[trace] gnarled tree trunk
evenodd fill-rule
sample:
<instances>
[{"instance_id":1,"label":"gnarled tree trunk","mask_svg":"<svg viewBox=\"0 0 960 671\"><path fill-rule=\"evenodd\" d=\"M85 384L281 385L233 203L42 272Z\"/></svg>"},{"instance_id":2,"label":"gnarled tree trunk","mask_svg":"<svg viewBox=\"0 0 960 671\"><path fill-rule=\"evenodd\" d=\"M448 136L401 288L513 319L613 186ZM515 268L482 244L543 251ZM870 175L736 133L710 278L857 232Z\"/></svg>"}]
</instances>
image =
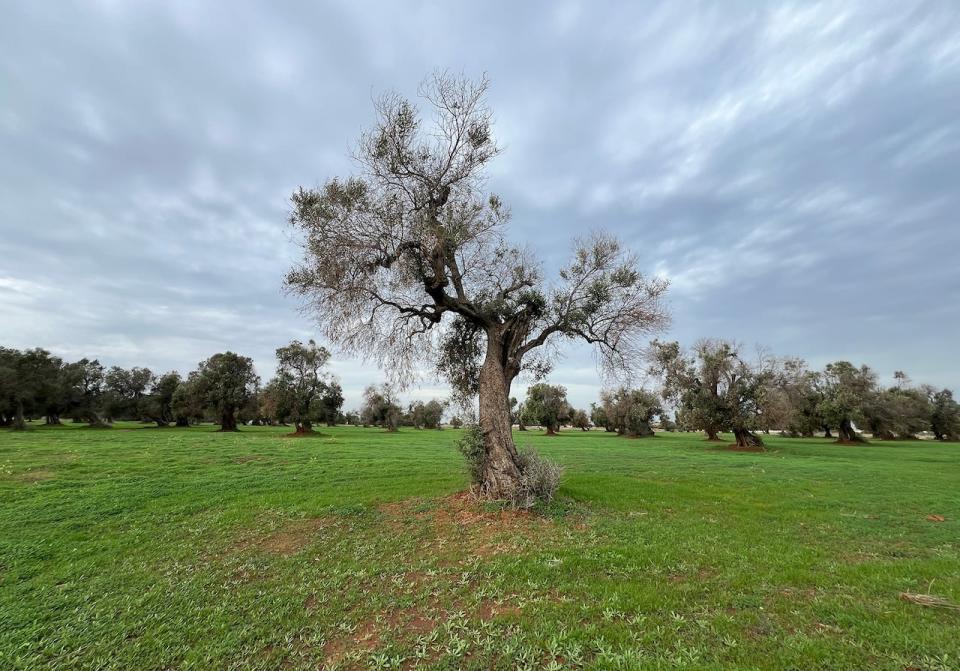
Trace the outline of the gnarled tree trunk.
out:
<instances>
[{"instance_id":1,"label":"gnarled tree trunk","mask_svg":"<svg viewBox=\"0 0 960 671\"><path fill-rule=\"evenodd\" d=\"M295 422L295 433L300 434L305 434L313 432L312 423L310 420L302 420Z\"/></svg>"},{"instance_id":2,"label":"gnarled tree trunk","mask_svg":"<svg viewBox=\"0 0 960 671\"><path fill-rule=\"evenodd\" d=\"M859 436L853 428L852 423L850 419L842 419L838 431L838 438L839 442L865 442L863 438Z\"/></svg>"},{"instance_id":3,"label":"gnarled tree trunk","mask_svg":"<svg viewBox=\"0 0 960 671\"><path fill-rule=\"evenodd\" d=\"M515 492L520 480L519 458L512 437L512 426L510 414L509 395L511 376L507 374L503 348L496 333L488 335L486 355L479 374L479 425L483 434L485 449L485 460L482 471L481 494L492 499L510 498Z\"/></svg>"},{"instance_id":4,"label":"gnarled tree trunk","mask_svg":"<svg viewBox=\"0 0 960 671\"><path fill-rule=\"evenodd\" d=\"M712 441L716 441L720 440L718 435L719 433L718 429L712 427L708 427L704 429L707 436L707 440Z\"/></svg>"},{"instance_id":5,"label":"gnarled tree trunk","mask_svg":"<svg viewBox=\"0 0 960 671\"><path fill-rule=\"evenodd\" d=\"M14 418L12 424L12 430L25 430L26 426L23 403L22 401L18 400L16 404L16 409Z\"/></svg>"},{"instance_id":6,"label":"gnarled tree trunk","mask_svg":"<svg viewBox=\"0 0 960 671\"><path fill-rule=\"evenodd\" d=\"M758 436L754 434L749 430L745 428L734 428L733 431L735 438L737 447L745 448L760 447L764 447L763 440Z\"/></svg>"},{"instance_id":7,"label":"gnarled tree trunk","mask_svg":"<svg viewBox=\"0 0 960 671\"><path fill-rule=\"evenodd\" d=\"M237 423L233 407L222 411L221 426L220 431L227 432L238 431Z\"/></svg>"}]
</instances>

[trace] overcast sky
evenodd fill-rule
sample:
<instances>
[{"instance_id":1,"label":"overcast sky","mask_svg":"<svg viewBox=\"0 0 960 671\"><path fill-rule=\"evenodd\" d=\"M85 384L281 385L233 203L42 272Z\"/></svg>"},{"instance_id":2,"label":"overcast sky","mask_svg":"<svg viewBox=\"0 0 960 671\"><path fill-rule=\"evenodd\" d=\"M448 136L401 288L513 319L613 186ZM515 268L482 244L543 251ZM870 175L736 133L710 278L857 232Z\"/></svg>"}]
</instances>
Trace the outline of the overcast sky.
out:
<instances>
[{"instance_id":1,"label":"overcast sky","mask_svg":"<svg viewBox=\"0 0 960 671\"><path fill-rule=\"evenodd\" d=\"M512 239L538 250L549 270L563 260L570 238L590 228L606 228L627 241L650 271L670 277L673 326L667 336L688 343L701 336L722 336L804 357L816 366L841 358L873 365L885 377L902 368L918 381L960 387L960 2L717 3L405 2L49 2L0 0L0 345L46 347L67 358L95 356L105 363L190 371L200 359L228 348L254 357L261 376L272 375L274 348L316 332L281 289L282 276L298 253L285 222L291 190L352 171L348 153L360 130L372 121L371 97L391 87L408 95L436 67L491 77L497 136L506 150L492 167L490 185L513 209ZM552 376L580 407L595 399L600 387L588 351L573 349ZM377 368L340 356L334 364L352 408L365 384L383 377ZM406 397L444 395L437 381L427 380Z\"/></svg>"}]
</instances>

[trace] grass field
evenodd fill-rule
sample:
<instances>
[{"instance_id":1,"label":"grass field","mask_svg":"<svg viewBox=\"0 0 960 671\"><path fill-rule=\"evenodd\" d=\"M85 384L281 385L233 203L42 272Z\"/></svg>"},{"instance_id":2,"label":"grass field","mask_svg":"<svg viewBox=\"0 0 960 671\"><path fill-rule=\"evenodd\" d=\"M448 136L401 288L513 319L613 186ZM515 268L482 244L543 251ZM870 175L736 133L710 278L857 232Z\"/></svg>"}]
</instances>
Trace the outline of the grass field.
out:
<instances>
[{"instance_id":1,"label":"grass field","mask_svg":"<svg viewBox=\"0 0 960 671\"><path fill-rule=\"evenodd\" d=\"M456 497L467 485L453 430L385 432L347 427L324 429L326 437L288 440L280 429L248 428L238 434L218 434L210 427L158 430L132 424L104 430L63 427L0 435L0 669L299 669L328 668L895 669L960 669L960 612L903 601L902 592L934 594L960 604L960 445L897 442L845 448L822 440L771 439L769 453L729 453L691 434L662 434L653 439L629 440L598 432L567 431L557 438L517 433L517 439L567 466L559 500L537 515L520 514Z\"/></svg>"}]
</instances>

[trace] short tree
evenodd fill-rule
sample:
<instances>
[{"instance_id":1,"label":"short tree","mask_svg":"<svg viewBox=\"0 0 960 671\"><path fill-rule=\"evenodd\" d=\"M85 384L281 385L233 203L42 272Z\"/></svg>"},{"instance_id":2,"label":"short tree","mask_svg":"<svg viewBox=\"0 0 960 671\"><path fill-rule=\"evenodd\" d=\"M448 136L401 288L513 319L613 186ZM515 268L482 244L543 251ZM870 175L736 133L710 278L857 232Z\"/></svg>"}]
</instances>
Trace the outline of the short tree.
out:
<instances>
[{"instance_id":1,"label":"short tree","mask_svg":"<svg viewBox=\"0 0 960 671\"><path fill-rule=\"evenodd\" d=\"M704 339L696 343L691 354L685 354L676 342L668 343L652 342L650 351L651 371L663 378L663 397L680 407L683 421L706 432L708 439L716 440L720 431L726 429L733 432L738 447L763 447L763 441L753 433L761 423L763 397L772 373L765 359L753 365L744 359L737 344L719 339Z\"/></svg>"},{"instance_id":2,"label":"short tree","mask_svg":"<svg viewBox=\"0 0 960 671\"><path fill-rule=\"evenodd\" d=\"M960 440L960 404L954 399L952 391L948 389L937 391L931 387L925 387L929 399L931 408L930 429L937 440Z\"/></svg>"},{"instance_id":3,"label":"short tree","mask_svg":"<svg viewBox=\"0 0 960 671\"><path fill-rule=\"evenodd\" d=\"M14 430L22 430L26 428L26 417L28 413L33 414L44 410L48 393L57 380L61 365L60 360L41 347L22 351L0 347L0 412L10 418L9 422Z\"/></svg>"},{"instance_id":4,"label":"short tree","mask_svg":"<svg viewBox=\"0 0 960 671\"><path fill-rule=\"evenodd\" d=\"M614 432L615 429L608 416L605 408L601 400L601 404L591 403L591 409L590 418L593 425L598 427L602 427L607 432Z\"/></svg>"},{"instance_id":5,"label":"short tree","mask_svg":"<svg viewBox=\"0 0 960 671\"><path fill-rule=\"evenodd\" d=\"M402 414L402 410L395 400L395 396L392 386L387 383L379 386L371 385L364 390L363 397L363 403L360 415L364 425L373 425L382 427L392 432L396 431Z\"/></svg>"},{"instance_id":6,"label":"short tree","mask_svg":"<svg viewBox=\"0 0 960 671\"><path fill-rule=\"evenodd\" d=\"M101 418L100 409L103 401L104 383L104 369L97 359L92 360L85 358L67 365L67 372L74 390L75 401L74 406L75 416L87 421L90 426L96 428L107 428L107 423Z\"/></svg>"},{"instance_id":7,"label":"short tree","mask_svg":"<svg viewBox=\"0 0 960 671\"><path fill-rule=\"evenodd\" d=\"M285 390L289 398L290 416L293 420L298 434L312 433L312 418L317 410L316 404L326 391L328 383L325 377L324 369L331 356L326 348L318 346L312 338L305 344L295 339L287 345L276 350L277 362L277 384Z\"/></svg>"},{"instance_id":8,"label":"short tree","mask_svg":"<svg viewBox=\"0 0 960 671\"><path fill-rule=\"evenodd\" d=\"M335 426L342 416L342 407L345 399L344 398L341 385L336 381L331 379L325 382L324 388L321 393L314 401L314 413L318 420L324 422L329 426Z\"/></svg>"},{"instance_id":9,"label":"short tree","mask_svg":"<svg viewBox=\"0 0 960 671\"><path fill-rule=\"evenodd\" d=\"M154 379L148 394L141 405L141 410L144 416L149 418L156 423L158 427L166 427L176 419L173 409L173 398L176 391L182 381L179 373L171 371Z\"/></svg>"},{"instance_id":10,"label":"short tree","mask_svg":"<svg viewBox=\"0 0 960 671\"><path fill-rule=\"evenodd\" d=\"M608 426L612 427L620 435L632 437L642 437L655 435L651 426L654 418L662 411L661 404L656 394L642 389L630 389L624 387L614 390L601 392L601 401Z\"/></svg>"},{"instance_id":11,"label":"short tree","mask_svg":"<svg viewBox=\"0 0 960 671\"><path fill-rule=\"evenodd\" d=\"M435 399L433 399L427 402L417 401L411 404L408 413L410 417L412 425L417 428L440 429L442 417L446 407L444 403Z\"/></svg>"},{"instance_id":12,"label":"short tree","mask_svg":"<svg viewBox=\"0 0 960 671\"><path fill-rule=\"evenodd\" d=\"M502 233L510 212L498 197L483 192L484 167L500 152L492 135L492 116L484 103L487 80L474 83L439 74L423 86L420 93L432 108L434 125L425 129L415 105L397 95L386 95L377 102L377 125L361 137L356 157L363 174L343 180L333 179L318 189L299 189L293 196L292 224L303 233L303 261L286 277L286 287L306 299L331 341L349 350L376 357L400 379L409 379L418 361L431 361L462 395L479 394L479 418L484 444L480 493L491 498L508 498L521 488L522 463L513 442L509 408L510 386L522 370L543 371L551 345L574 338L594 345L605 369L620 369L634 362L644 334L660 330L668 320L661 302L667 281L646 278L637 268L637 261L608 236L598 234L576 243L572 261L563 268L555 285L545 285L539 265L523 251L507 244Z\"/></svg>"},{"instance_id":13,"label":"short tree","mask_svg":"<svg viewBox=\"0 0 960 671\"><path fill-rule=\"evenodd\" d=\"M238 431L236 415L239 410L244 407L256 391L259 379L254 370L252 359L229 351L216 354L199 364L198 368L190 377L190 382L193 386L192 390L206 407L220 418L220 432Z\"/></svg>"},{"instance_id":14,"label":"short tree","mask_svg":"<svg viewBox=\"0 0 960 671\"><path fill-rule=\"evenodd\" d=\"M102 408L108 421L115 419L143 419L143 403L148 392L155 380L154 374L147 368L135 367L128 370L114 365L104 375L104 393Z\"/></svg>"},{"instance_id":15,"label":"short tree","mask_svg":"<svg viewBox=\"0 0 960 671\"><path fill-rule=\"evenodd\" d=\"M834 426L838 428L838 442L844 443L865 442L854 428L854 423L865 422L864 409L871 401L876 389L876 374L867 366L856 367L848 361L838 361L826 365L821 378L822 382L821 386L823 397L816 409L823 417L827 426Z\"/></svg>"},{"instance_id":16,"label":"short tree","mask_svg":"<svg viewBox=\"0 0 960 671\"><path fill-rule=\"evenodd\" d=\"M575 428L579 428L583 431L589 431L592 425L591 424L590 418L586 412L582 409L578 409L573 411L570 421L571 425Z\"/></svg>"},{"instance_id":17,"label":"short tree","mask_svg":"<svg viewBox=\"0 0 960 671\"><path fill-rule=\"evenodd\" d=\"M547 435L555 435L562 423L569 421L572 410L566 396L566 388L562 386L539 383L529 387L524 405L526 422L544 427Z\"/></svg>"}]
</instances>

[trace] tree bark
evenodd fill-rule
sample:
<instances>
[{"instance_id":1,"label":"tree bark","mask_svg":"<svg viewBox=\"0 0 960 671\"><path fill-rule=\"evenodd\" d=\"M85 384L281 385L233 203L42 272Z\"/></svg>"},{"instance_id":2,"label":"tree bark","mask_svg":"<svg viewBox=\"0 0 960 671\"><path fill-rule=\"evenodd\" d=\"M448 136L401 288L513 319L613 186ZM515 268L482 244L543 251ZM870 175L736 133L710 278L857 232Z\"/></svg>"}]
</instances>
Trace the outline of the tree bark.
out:
<instances>
[{"instance_id":1,"label":"tree bark","mask_svg":"<svg viewBox=\"0 0 960 671\"><path fill-rule=\"evenodd\" d=\"M25 430L26 426L23 403L21 400L18 400L16 406L16 410L12 425L12 430Z\"/></svg>"},{"instance_id":2,"label":"tree bark","mask_svg":"<svg viewBox=\"0 0 960 671\"><path fill-rule=\"evenodd\" d=\"M545 435L550 436L554 436L558 434L555 430L553 425L549 424L545 427L546 429Z\"/></svg>"},{"instance_id":3,"label":"tree bark","mask_svg":"<svg viewBox=\"0 0 960 671\"><path fill-rule=\"evenodd\" d=\"M518 454L512 438L512 426L510 414L509 395L511 378L506 371L504 351L498 335L495 331L488 334L487 350L479 375L479 425L484 436L485 456L480 487L481 495L493 499L507 499L513 496L519 484L521 475Z\"/></svg>"},{"instance_id":4,"label":"tree bark","mask_svg":"<svg viewBox=\"0 0 960 671\"><path fill-rule=\"evenodd\" d=\"M59 416L55 414L48 414L45 418L45 423L48 425L61 425L62 423Z\"/></svg>"},{"instance_id":5,"label":"tree bark","mask_svg":"<svg viewBox=\"0 0 960 671\"><path fill-rule=\"evenodd\" d=\"M749 430L745 428L734 428L733 431L735 438L737 447L743 448L764 447L763 440L758 436L754 434Z\"/></svg>"},{"instance_id":6,"label":"tree bark","mask_svg":"<svg viewBox=\"0 0 960 671\"><path fill-rule=\"evenodd\" d=\"M823 426L824 432L824 438L830 438L834 437L832 435L831 430L829 425L825 425Z\"/></svg>"},{"instance_id":7,"label":"tree bark","mask_svg":"<svg viewBox=\"0 0 960 671\"><path fill-rule=\"evenodd\" d=\"M300 434L305 434L313 432L312 423L310 420L303 420L295 422L295 433Z\"/></svg>"},{"instance_id":8,"label":"tree bark","mask_svg":"<svg viewBox=\"0 0 960 671\"><path fill-rule=\"evenodd\" d=\"M712 441L718 441L719 439L718 430L714 428L710 427L705 429L707 436L707 440Z\"/></svg>"},{"instance_id":9,"label":"tree bark","mask_svg":"<svg viewBox=\"0 0 960 671\"><path fill-rule=\"evenodd\" d=\"M222 414L221 425L220 432L229 432L238 431L236 418L233 410L232 408L224 410Z\"/></svg>"},{"instance_id":10,"label":"tree bark","mask_svg":"<svg viewBox=\"0 0 960 671\"><path fill-rule=\"evenodd\" d=\"M853 428L851 420L846 418L841 420L838 432L838 438L839 442L865 442L863 438L858 435Z\"/></svg>"}]
</instances>

